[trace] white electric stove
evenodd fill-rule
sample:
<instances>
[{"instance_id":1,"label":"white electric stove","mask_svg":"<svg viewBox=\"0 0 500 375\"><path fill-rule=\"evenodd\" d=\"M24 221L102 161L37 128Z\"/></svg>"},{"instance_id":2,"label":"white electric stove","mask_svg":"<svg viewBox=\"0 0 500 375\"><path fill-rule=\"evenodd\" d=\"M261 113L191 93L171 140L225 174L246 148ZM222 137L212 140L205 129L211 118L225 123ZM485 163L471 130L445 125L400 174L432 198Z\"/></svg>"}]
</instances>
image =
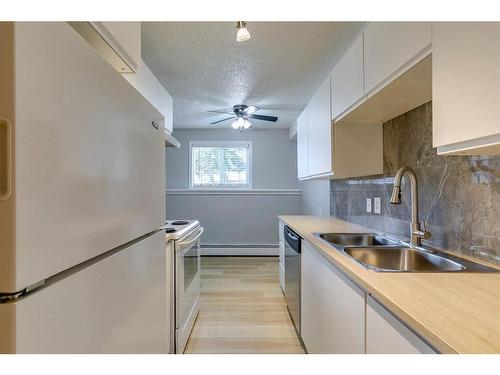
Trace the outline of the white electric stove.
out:
<instances>
[{"instance_id":1,"label":"white electric stove","mask_svg":"<svg viewBox=\"0 0 500 375\"><path fill-rule=\"evenodd\" d=\"M200 288L200 237L204 230L197 220L168 220L163 228L166 232L166 242L167 258L171 260L169 263L172 267L171 273L172 277L171 284L172 301L171 306L171 341L170 346L172 352L180 354L183 353L199 310Z\"/></svg>"}]
</instances>

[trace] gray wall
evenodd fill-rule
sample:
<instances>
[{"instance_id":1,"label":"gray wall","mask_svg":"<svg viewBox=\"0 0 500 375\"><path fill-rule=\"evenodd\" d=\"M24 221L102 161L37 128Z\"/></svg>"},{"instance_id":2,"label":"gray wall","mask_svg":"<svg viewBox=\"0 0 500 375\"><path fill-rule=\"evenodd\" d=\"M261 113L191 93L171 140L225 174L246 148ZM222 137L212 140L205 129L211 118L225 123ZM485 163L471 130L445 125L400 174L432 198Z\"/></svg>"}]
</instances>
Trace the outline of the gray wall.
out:
<instances>
[{"instance_id":1,"label":"gray wall","mask_svg":"<svg viewBox=\"0 0 500 375\"><path fill-rule=\"evenodd\" d=\"M278 231L277 218L278 214L301 214L301 195L252 194L236 195L227 194L217 195L203 193L194 195L185 193L177 194L170 192L167 196L167 219L198 219L206 230L202 240L202 244L219 245L240 245L244 244L257 245L273 245L278 243ZM250 130L241 133L232 129L191 129L187 130L176 130L174 135L181 143L181 149L166 148L166 189L189 189L189 141L252 141L252 189L298 189L296 170L296 142L289 142L289 130Z\"/></svg>"},{"instance_id":2,"label":"gray wall","mask_svg":"<svg viewBox=\"0 0 500 375\"><path fill-rule=\"evenodd\" d=\"M409 185L404 177L401 205L388 204L393 184L393 177L399 168L406 165L412 167L417 174L419 186L419 202L420 220L427 223L427 229L432 233L431 244L458 251L493 262L500 262L500 161L500 157L456 156L438 156L432 145L432 106L430 102L384 124L384 174L380 176L331 181L331 215L350 221L362 224L392 234L408 237L411 207ZM366 198L378 197L382 197L382 215L366 213Z\"/></svg>"},{"instance_id":3,"label":"gray wall","mask_svg":"<svg viewBox=\"0 0 500 375\"><path fill-rule=\"evenodd\" d=\"M302 213L305 215L315 215L328 216L330 213L330 179L314 179L312 180L305 180L300 182L299 185L302 192Z\"/></svg>"}]
</instances>

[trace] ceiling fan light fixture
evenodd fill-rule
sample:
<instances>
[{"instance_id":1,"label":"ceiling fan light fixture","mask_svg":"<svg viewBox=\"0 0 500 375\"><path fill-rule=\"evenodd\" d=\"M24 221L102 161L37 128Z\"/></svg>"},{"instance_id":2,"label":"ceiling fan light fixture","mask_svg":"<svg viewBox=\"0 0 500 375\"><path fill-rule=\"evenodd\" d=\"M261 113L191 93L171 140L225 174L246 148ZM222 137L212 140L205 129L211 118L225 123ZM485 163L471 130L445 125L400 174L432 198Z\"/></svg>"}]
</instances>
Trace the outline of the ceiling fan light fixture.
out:
<instances>
[{"instance_id":1,"label":"ceiling fan light fixture","mask_svg":"<svg viewBox=\"0 0 500 375\"><path fill-rule=\"evenodd\" d=\"M244 119L244 129L248 129L252 127L252 124L246 119Z\"/></svg>"},{"instance_id":2,"label":"ceiling fan light fixture","mask_svg":"<svg viewBox=\"0 0 500 375\"><path fill-rule=\"evenodd\" d=\"M239 117L230 125L235 129L239 129L241 130L244 126L244 118L240 117Z\"/></svg>"},{"instance_id":3,"label":"ceiling fan light fixture","mask_svg":"<svg viewBox=\"0 0 500 375\"><path fill-rule=\"evenodd\" d=\"M243 42L248 40L252 37L246 28L246 22L242 21L238 21L237 24L237 29L238 29L236 38L237 42Z\"/></svg>"},{"instance_id":4,"label":"ceiling fan light fixture","mask_svg":"<svg viewBox=\"0 0 500 375\"><path fill-rule=\"evenodd\" d=\"M231 125L234 129L242 131L244 129L248 129L252 127L252 125L246 118L242 117L238 117L237 119L233 121Z\"/></svg>"}]
</instances>

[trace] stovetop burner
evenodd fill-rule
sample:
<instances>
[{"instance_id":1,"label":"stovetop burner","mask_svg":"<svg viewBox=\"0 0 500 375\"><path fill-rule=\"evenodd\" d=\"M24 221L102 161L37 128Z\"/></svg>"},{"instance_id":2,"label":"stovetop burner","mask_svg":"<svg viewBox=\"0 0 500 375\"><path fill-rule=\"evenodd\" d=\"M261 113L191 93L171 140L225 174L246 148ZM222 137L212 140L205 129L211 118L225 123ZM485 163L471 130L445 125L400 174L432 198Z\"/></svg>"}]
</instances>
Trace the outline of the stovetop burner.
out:
<instances>
[{"instance_id":1,"label":"stovetop burner","mask_svg":"<svg viewBox=\"0 0 500 375\"><path fill-rule=\"evenodd\" d=\"M189 221L181 220L177 221L175 221L170 224L172 225L185 225L189 224Z\"/></svg>"}]
</instances>

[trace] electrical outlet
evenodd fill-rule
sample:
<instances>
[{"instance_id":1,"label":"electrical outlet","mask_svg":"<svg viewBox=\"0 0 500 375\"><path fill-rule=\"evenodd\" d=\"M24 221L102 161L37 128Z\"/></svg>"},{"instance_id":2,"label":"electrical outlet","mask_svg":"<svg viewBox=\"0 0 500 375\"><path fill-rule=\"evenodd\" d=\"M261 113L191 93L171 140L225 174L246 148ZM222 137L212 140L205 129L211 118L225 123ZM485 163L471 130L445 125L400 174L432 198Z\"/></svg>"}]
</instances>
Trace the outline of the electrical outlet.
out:
<instances>
[{"instance_id":1,"label":"electrical outlet","mask_svg":"<svg viewBox=\"0 0 500 375\"><path fill-rule=\"evenodd\" d=\"M366 201L366 212L371 213L372 211L372 202L371 198L367 198Z\"/></svg>"},{"instance_id":2,"label":"electrical outlet","mask_svg":"<svg viewBox=\"0 0 500 375\"><path fill-rule=\"evenodd\" d=\"M375 197L374 200L374 213L377 214L381 214L381 198L379 197Z\"/></svg>"}]
</instances>

